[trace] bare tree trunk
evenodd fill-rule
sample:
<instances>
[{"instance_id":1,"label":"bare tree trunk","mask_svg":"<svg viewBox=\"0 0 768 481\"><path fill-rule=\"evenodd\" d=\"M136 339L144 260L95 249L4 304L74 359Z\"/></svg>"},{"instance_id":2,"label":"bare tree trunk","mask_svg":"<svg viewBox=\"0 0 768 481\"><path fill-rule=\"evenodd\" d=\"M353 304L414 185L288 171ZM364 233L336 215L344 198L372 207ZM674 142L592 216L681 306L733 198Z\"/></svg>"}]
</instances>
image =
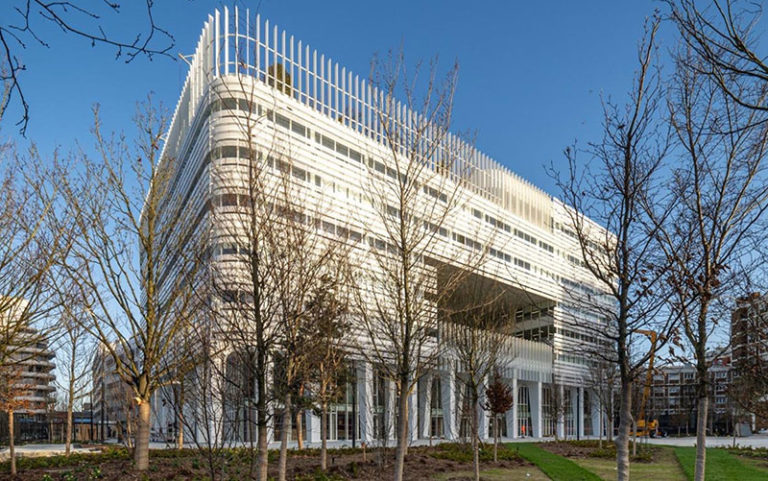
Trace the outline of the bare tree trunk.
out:
<instances>
[{"instance_id":1,"label":"bare tree trunk","mask_svg":"<svg viewBox=\"0 0 768 481\"><path fill-rule=\"evenodd\" d=\"M622 391L620 411L620 421L618 433L616 438L617 458L617 481L629 481L629 447L630 425L632 421L631 410L631 383L627 382L622 384Z\"/></svg>"},{"instance_id":2,"label":"bare tree trunk","mask_svg":"<svg viewBox=\"0 0 768 481\"><path fill-rule=\"evenodd\" d=\"M473 475L475 481L480 481L479 454L479 424L477 408L478 410L478 402L477 395L473 393L473 401L471 407L472 437L473 465Z\"/></svg>"},{"instance_id":3,"label":"bare tree trunk","mask_svg":"<svg viewBox=\"0 0 768 481\"><path fill-rule=\"evenodd\" d=\"M323 471L327 470L327 415L328 417L327 408L327 404L324 400L321 405L321 425L320 429L321 437L321 443L320 462L321 468Z\"/></svg>"},{"instance_id":4,"label":"bare tree trunk","mask_svg":"<svg viewBox=\"0 0 768 481\"><path fill-rule=\"evenodd\" d=\"M295 423L297 430L297 449L301 450L304 448L303 431L303 425L302 418L304 413L303 410L297 410Z\"/></svg>"},{"instance_id":5,"label":"bare tree trunk","mask_svg":"<svg viewBox=\"0 0 768 481\"><path fill-rule=\"evenodd\" d=\"M604 427L603 422L604 424L603 413L603 408L604 407L600 406L599 417L599 428L598 432L599 436L599 449L603 449L603 431Z\"/></svg>"},{"instance_id":6,"label":"bare tree trunk","mask_svg":"<svg viewBox=\"0 0 768 481\"><path fill-rule=\"evenodd\" d=\"M632 424L632 436L633 440L632 447L632 456L636 456L637 454L637 423L635 419L633 417Z\"/></svg>"},{"instance_id":7,"label":"bare tree trunk","mask_svg":"<svg viewBox=\"0 0 768 481\"><path fill-rule=\"evenodd\" d=\"M148 469L149 453L150 424L151 416L151 408L149 400L142 400L138 407L139 414L138 417L138 423L136 436L136 440L134 444L134 462L136 470L140 471L144 471Z\"/></svg>"},{"instance_id":8,"label":"bare tree trunk","mask_svg":"<svg viewBox=\"0 0 768 481\"><path fill-rule=\"evenodd\" d=\"M408 397L407 380L401 380L401 386L398 395L398 426L396 454L394 473L394 481L403 481L404 463L408 439Z\"/></svg>"},{"instance_id":9,"label":"bare tree trunk","mask_svg":"<svg viewBox=\"0 0 768 481\"><path fill-rule=\"evenodd\" d=\"M70 387L70 396L67 403L66 431L65 440L65 456L69 456L71 452L72 426L73 410L74 399L73 401L73 390L71 385Z\"/></svg>"},{"instance_id":10,"label":"bare tree trunk","mask_svg":"<svg viewBox=\"0 0 768 481\"><path fill-rule=\"evenodd\" d=\"M184 429L183 424L184 420L183 413L183 404L178 409L178 423L176 445L177 443L177 449L179 450L183 449L184 445Z\"/></svg>"},{"instance_id":11,"label":"bare tree trunk","mask_svg":"<svg viewBox=\"0 0 768 481\"><path fill-rule=\"evenodd\" d=\"M499 432L499 425L498 414L494 414L494 463L498 462L498 458L497 454L498 450Z\"/></svg>"},{"instance_id":12,"label":"bare tree trunk","mask_svg":"<svg viewBox=\"0 0 768 481\"><path fill-rule=\"evenodd\" d=\"M15 430L14 413L13 409L9 409L8 412L9 434L9 450L11 469L11 475L14 476L17 474L17 470L15 454Z\"/></svg>"},{"instance_id":13,"label":"bare tree trunk","mask_svg":"<svg viewBox=\"0 0 768 481\"><path fill-rule=\"evenodd\" d=\"M289 392L285 397L283 413L281 435L280 437L281 441L278 470L278 481L286 481L287 459L287 450L288 436L291 429L292 419L291 412L291 395Z\"/></svg>"},{"instance_id":14,"label":"bare tree trunk","mask_svg":"<svg viewBox=\"0 0 768 481\"><path fill-rule=\"evenodd\" d=\"M184 405L185 401L184 382L183 380L179 385L177 399L176 398L177 404L176 408L177 410L177 437L176 439L177 449L181 450L184 446Z\"/></svg>"},{"instance_id":15,"label":"bare tree trunk","mask_svg":"<svg viewBox=\"0 0 768 481\"><path fill-rule=\"evenodd\" d=\"M697 437L696 454L696 459L694 481L704 481L705 477L706 447L706 424L708 412L708 398L705 396L698 399L697 428L696 439Z\"/></svg>"},{"instance_id":16,"label":"bare tree trunk","mask_svg":"<svg viewBox=\"0 0 768 481\"><path fill-rule=\"evenodd\" d=\"M268 423L267 382L266 378L267 368L267 358L266 349L260 341L257 350L257 421L258 437L257 446L259 455L257 481L267 481L268 477ZM258 339L263 339L260 323L257 323Z\"/></svg>"}]
</instances>

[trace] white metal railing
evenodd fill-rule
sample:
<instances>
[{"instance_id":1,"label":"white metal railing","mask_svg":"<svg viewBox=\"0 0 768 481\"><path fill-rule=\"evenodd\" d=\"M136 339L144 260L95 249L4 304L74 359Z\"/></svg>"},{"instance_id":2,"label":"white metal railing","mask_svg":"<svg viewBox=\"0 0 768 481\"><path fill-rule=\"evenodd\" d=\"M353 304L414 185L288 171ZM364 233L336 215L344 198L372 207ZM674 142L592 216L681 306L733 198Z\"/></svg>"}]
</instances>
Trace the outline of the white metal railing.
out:
<instances>
[{"instance_id":1,"label":"white metal railing","mask_svg":"<svg viewBox=\"0 0 768 481\"><path fill-rule=\"evenodd\" d=\"M431 125L401 102L388 96L373 85L369 79L353 73L324 55L257 15L253 19L246 8L244 16L236 6L231 12L227 7L210 15L202 30L167 138L164 155L178 157L183 138L210 83L217 77L232 75L245 75L261 80L280 92L379 143L391 140L392 136L385 136L385 132L396 129L398 138L426 144L437 142L429 146L411 146L431 153L425 160L435 170L450 166L450 175L477 194L496 203L521 217L548 228L552 207L552 198L455 135ZM413 134L418 130L427 134Z\"/></svg>"}]
</instances>

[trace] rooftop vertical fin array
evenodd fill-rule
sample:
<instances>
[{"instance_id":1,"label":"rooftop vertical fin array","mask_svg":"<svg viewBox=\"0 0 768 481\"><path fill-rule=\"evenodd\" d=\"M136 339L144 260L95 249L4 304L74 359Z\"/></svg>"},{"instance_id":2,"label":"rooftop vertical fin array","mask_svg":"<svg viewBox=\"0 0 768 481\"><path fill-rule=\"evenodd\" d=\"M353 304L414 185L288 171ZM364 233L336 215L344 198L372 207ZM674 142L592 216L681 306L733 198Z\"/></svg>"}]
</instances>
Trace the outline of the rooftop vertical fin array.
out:
<instances>
[{"instance_id":1,"label":"rooftop vertical fin array","mask_svg":"<svg viewBox=\"0 0 768 481\"><path fill-rule=\"evenodd\" d=\"M362 78L330 59L258 15L252 18L248 9L243 16L237 6L231 11L227 7L209 16L202 30L170 129L164 155L176 156L180 150L183 134L189 126L210 84L215 78L230 75L243 75L257 78L298 102L381 144L387 128L405 133L400 138L409 138L409 129L424 128L426 120L374 86L368 78ZM446 165L444 156L450 156L450 176L477 194L544 228L549 228L552 204L551 197L450 132L438 132L434 126L428 126L427 133L440 144L426 160L434 170Z\"/></svg>"}]
</instances>

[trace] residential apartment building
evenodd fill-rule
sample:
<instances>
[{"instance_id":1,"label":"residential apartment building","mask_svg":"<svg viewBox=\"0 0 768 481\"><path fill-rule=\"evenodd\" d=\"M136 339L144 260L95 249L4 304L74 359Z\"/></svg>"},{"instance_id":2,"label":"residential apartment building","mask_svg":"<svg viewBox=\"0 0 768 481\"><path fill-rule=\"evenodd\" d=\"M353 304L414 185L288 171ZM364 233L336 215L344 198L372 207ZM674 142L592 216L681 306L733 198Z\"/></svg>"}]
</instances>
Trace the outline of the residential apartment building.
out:
<instances>
[{"instance_id":1,"label":"residential apartment building","mask_svg":"<svg viewBox=\"0 0 768 481\"><path fill-rule=\"evenodd\" d=\"M381 221L368 199L370 189L385 188L398 178L382 136L384 128L378 115L384 93L258 16L242 10L223 9L208 18L203 27L164 146L163 158L176 160L172 197L162 204L170 215L180 207L192 222L191 231L211 237L209 264L238 262L236 249L226 242L231 232L221 226L245 194L242 178L252 155L269 156L268 169L274 179L288 179L308 205L323 206L317 224L328 237L353 244L354 254L366 269L377 269L371 258L372 249L386 249ZM439 159L429 159L431 172L446 175L443 183L460 192L462 202L435 231L434 242L438 244L437 270L465 268L456 260L473 251L488 252L489 260L481 271L471 273L480 281L505 289L504 303L515 323L515 336L506 340L508 353L502 374L515 393L516 405L507 415L501 430L507 437L593 434L599 431L596 398L585 388L592 352L611 348L599 334L611 330L607 320L584 308L577 299L610 302L581 261L581 252L566 206L450 133L439 148L462 152L451 172L441 172ZM374 443L378 425L393 425L393 384L361 356L353 354L353 379L331 413L329 439L339 441L354 439ZM453 358L444 357L434 371L422 378L411 396L411 437L455 439L463 434L465 394L461 369ZM165 430L175 416L170 408L156 403L156 431ZM305 440L319 441L319 418L307 411ZM389 120L404 129L415 115L400 104ZM423 184L424 201L443 202L447 194L428 183ZM177 283L172 265L160 292ZM234 428L227 435L244 440L246 428ZM485 437L491 429L483 412L480 431ZM238 413L252 408L246 405L233 407ZM555 408L561 398L566 408ZM258 128L244 131L246 123ZM597 234L605 232L591 224Z\"/></svg>"},{"instance_id":2,"label":"residential apartment building","mask_svg":"<svg viewBox=\"0 0 768 481\"><path fill-rule=\"evenodd\" d=\"M17 436L19 440L32 440L47 439L48 434L47 421L47 413L52 410L55 399L55 388L52 384L56 377L52 372L55 368L53 361L55 354L49 349L47 340L41 335L39 330L25 324L13 328L17 333L11 345L2 347L10 358L6 367L13 384L14 399L23 407L16 410L16 420ZM24 312L28 307L28 301L22 300L10 310L14 312ZM1 422L8 423L5 417ZM7 434L7 428L1 432Z\"/></svg>"},{"instance_id":3,"label":"residential apartment building","mask_svg":"<svg viewBox=\"0 0 768 481\"><path fill-rule=\"evenodd\" d=\"M695 434L698 409L696 391L696 368L688 364L675 364L655 368L653 378L649 402L647 406L648 419L658 419L661 430L671 435ZM718 354L712 359L709 371L709 394L708 427L709 433L731 434L734 421L734 406L728 395L729 387L733 379L733 365L730 351L717 348L711 351Z\"/></svg>"},{"instance_id":4,"label":"residential apartment building","mask_svg":"<svg viewBox=\"0 0 768 481\"><path fill-rule=\"evenodd\" d=\"M737 304L731 316L731 343L733 354L733 362L736 367L762 361L768 362L768 312L768 304L765 297L757 292L737 300Z\"/></svg>"},{"instance_id":5,"label":"residential apartment building","mask_svg":"<svg viewBox=\"0 0 768 481\"><path fill-rule=\"evenodd\" d=\"M756 293L738 299L731 316L730 333L730 341L732 346L734 375L738 382L750 385L750 389L741 395L737 403L741 407L750 411L753 415L753 429L763 429L768 427L768 420L766 416L768 412L768 358L768 303L765 295Z\"/></svg>"},{"instance_id":6,"label":"residential apartment building","mask_svg":"<svg viewBox=\"0 0 768 481\"><path fill-rule=\"evenodd\" d=\"M133 397L127 384L123 382L117 373L114 358L105 347L99 345L95 352L92 367L92 391L91 395L92 415L94 430L94 438L103 440L108 439L121 439L128 430L128 423L135 416Z\"/></svg>"}]
</instances>

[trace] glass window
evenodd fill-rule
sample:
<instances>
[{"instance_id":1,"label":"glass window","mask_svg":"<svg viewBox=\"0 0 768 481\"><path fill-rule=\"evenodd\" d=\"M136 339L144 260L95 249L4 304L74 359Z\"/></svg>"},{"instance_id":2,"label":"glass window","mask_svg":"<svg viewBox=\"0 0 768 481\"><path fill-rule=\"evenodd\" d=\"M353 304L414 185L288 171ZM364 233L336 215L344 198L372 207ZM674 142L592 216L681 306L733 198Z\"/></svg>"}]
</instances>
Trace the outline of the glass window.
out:
<instances>
[{"instance_id":1,"label":"glass window","mask_svg":"<svg viewBox=\"0 0 768 481\"><path fill-rule=\"evenodd\" d=\"M346 146L342 144L337 142L336 145L336 151L341 154L345 156L348 156L349 151L347 147Z\"/></svg>"},{"instance_id":2,"label":"glass window","mask_svg":"<svg viewBox=\"0 0 768 481\"><path fill-rule=\"evenodd\" d=\"M293 132L298 134L302 136L306 136L307 134L307 129L302 125L295 121L292 121L291 129Z\"/></svg>"},{"instance_id":3,"label":"glass window","mask_svg":"<svg viewBox=\"0 0 768 481\"><path fill-rule=\"evenodd\" d=\"M225 194L221 195L221 203L220 205L225 207L228 206L237 206L238 198L237 199L237 194Z\"/></svg>"}]
</instances>

